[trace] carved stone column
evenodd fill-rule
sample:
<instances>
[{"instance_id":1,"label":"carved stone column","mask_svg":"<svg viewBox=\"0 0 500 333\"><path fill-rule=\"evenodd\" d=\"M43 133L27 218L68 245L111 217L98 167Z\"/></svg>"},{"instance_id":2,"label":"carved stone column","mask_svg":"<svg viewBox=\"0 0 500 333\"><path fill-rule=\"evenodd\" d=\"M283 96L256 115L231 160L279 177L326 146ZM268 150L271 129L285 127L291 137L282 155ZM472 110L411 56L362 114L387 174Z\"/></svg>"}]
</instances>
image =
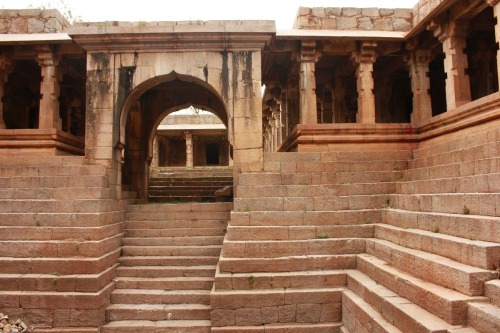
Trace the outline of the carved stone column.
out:
<instances>
[{"instance_id":1,"label":"carved stone column","mask_svg":"<svg viewBox=\"0 0 500 333\"><path fill-rule=\"evenodd\" d=\"M300 81L299 85L300 93L300 124L317 124L317 104L316 95L315 62L317 61L318 57L316 50L316 41L302 41L300 53Z\"/></svg>"},{"instance_id":2,"label":"carved stone column","mask_svg":"<svg viewBox=\"0 0 500 333\"><path fill-rule=\"evenodd\" d=\"M282 142L282 128L281 113L279 109L279 104L277 104L276 108L272 113L272 117L275 130L276 142L275 151L277 151Z\"/></svg>"},{"instance_id":3,"label":"carved stone column","mask_svg":"<svg viewBox=\"0 0 500 333\"><path fill-rule=\"evenodd\" d=\"M375 123L375 99L373 91L374 87L373 70L373 65L376 59L376 50L377 43L365 41L361 45L360 50L353 53L352 58L354 65L357 66L356 71L358 98L358 102L357 123Z\"/></svg>"},{"instance_id":4,"label":"carved stone column","mask_svg":"<svg viewBox=\"0 0 500 333\"><path fill-rule=\"evenodd\" d=\"M40 90L41 100L40 98L39 119L39 129L46 129L50 128L61 129L61 120L59 116L59 95L60 87L59 62L59 57L47 46L39 48L38 53L37 60L41 68L41 72L42 80Z\"/></svg>"},{"instance_id":5,"label":"carved stone column","mask_svg":"<svg viewBox=\"0 0 500 333\"><path fill-rule=\"evenodd\" d=\"M432 106L431 97L429 93L430 85L430 80L428 76L429 68L429 64L431 60L432 52L429 50L416 50L411 53L407 59L407 63L410 73L413 98L413 111L411 117L411 122L414 124L418 124L422 121L432 118Z\"/></svg>"},{"instance_id":6,"label":"carved stone column","mask_svg":"<svg viewBox=\"0 0 500 333\"><path fill-rule=\"evenodd\" d=\"M158 161L158 135L155 135L154 140L153 138L152 156L151 167L156 168L159 166Z\"/></svg>"},{"instance_id":7,"label":"carved stone column","mask_svg":"<svg viewBox=\"0 0 500 333\"><path fill-rule=\"evenodd\" d=\"M495 33L497 44L500 44L500 0L486 0L489 5L493 7L493 11L494 17L495 17L497 22L495 26ZM499 81L500 81L500 49L498 50L497 51L497 73Z\"/></svg>"},{"instance_id":8,"label":"carved stone column","mask_svg":"<svg viewBox=\"0 0 500 333\"><path fill-rule=\"evenodd\" d=\"M447 110L451 110L471 101L470 82L469 77L466 73L468 66L467 56L464 51L466 47L467 27L466 22L459 20L454 20L448 23L440 23L432 22L429 26L429 30L433 31L436 38L438 38L443 45L443 50L445 54L444 65L444 70L447 75L446 84L446 88Z\"/></svg>"},{"instance_id":9,"label":"carved stone column","mask_svg":"<svg viewBox=\"0 0 500 333\"><path fill-rule=\"evenodd\" d=\"M193 168L193 142L192 133L188 131L184 132L184 134L186 142L186 167L189 168Z\"/></svg>"},{"instance_id":10,"label":"carved stone column","mask_svg":"<svg viewBox=\"0 0 500 333\"><path fill-rule=\"evenodd\" d=\"M13 65L11 60L3 56L0 56L0 129L4 129L6 128L4 119L3 114L3 100L5 89L5 85L7 82L9 74L11 73L13 69Z\"/></svg>"}]
</instances>

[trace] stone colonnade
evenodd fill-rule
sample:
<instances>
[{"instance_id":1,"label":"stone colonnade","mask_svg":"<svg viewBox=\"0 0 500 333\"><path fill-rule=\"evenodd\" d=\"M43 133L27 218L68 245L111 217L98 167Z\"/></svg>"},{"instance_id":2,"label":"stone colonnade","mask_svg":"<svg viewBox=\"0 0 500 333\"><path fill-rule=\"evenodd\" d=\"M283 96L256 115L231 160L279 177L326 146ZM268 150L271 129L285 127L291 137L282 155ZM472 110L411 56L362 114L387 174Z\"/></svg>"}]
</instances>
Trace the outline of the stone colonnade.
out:
<instances>
[{"instance_id":1,"label":"stone colonnade","mask_svg":"<svg viewBox=\"0 0 500 333\"><path fill-rule=\"evenodd\" d=\"M193 135L191 131L184 131L184 137L186 145L186 168L194 168L193 147ZM159 165L159 149L158 136L155 136L153 143L153 153L150 167L157 168Z\"/></svg>"}]
</instances>

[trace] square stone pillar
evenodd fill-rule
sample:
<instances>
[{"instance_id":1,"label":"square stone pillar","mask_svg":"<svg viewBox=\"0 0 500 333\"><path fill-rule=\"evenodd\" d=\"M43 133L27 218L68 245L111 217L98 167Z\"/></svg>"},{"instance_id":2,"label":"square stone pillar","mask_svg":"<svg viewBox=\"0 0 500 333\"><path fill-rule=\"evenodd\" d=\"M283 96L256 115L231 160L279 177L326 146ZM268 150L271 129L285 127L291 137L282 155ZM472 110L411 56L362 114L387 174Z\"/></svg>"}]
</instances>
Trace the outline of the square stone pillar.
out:
<instances>
[{"instance_id":1,"label":"square stone pillar","mask_svg":"<svg viewBox=\"0 0 500 333\"><path fill-rule=\"evenodd\" d=\"M189 168L193 168L193 142L192 133L188 131L184 132L184 134L186 142L186 167Z\"/></svg>"},{"instance_id":2,"label":"square stone pillar","mask_svg":"<svg viewBox=\"0 0 500 333\"><path fill-rule=\"evenodd\" d=\"M359 51L353 52L352 56L352 60L356 68L357 87L358 95L358 100L357 123L375 123L376 118L375 115L375 97L373 91L374 87L373 70L373 65L376 60L376 51L377 43L366 41L362 43Z\"/></svg>"},{"instance_id":3,"label":"square stone pillar","mask_svg":"<svg viewBox=\"0 0 500 333\"><path fill-rule=\"evenodd\" d=\"M49 128L61 129L61 120L59 114L59 101L60 83L59 62L60 56L54 53L49 46L39 47L38 51L37 60L41 68L41 72L42 80L40 88L39 125L39 129L51 129Z\"/></svg>"},{"instance_id":4,"label":"square stone pillar","mask_svg":"<svg viewBox=\"0 0 500 333\"><path fill-rule=\"evenodd\" d=\"M495 17L497 22L495 26L495 33L496 41L500 46L500 0L486 0L489 5L493 7L493 11L494 17ZM497 73L499 81L500 81L500 49L498 50L497 51Z\"/></svg>"},{"instance_id":5,"label":"square stone pillar","mask_svg":"<svg viewBox=\"0 0 500 333\"><path fill-rule=\"evenodd\" d=\"M316 51L316 41L302 41L299 60L300 62L300 77L299 81L300 97L300 124L317 124L317 109L316 90L315 67L315 63L318 58L318 54Z\"/></svg>"},{"instance_id":6,"label":"square stone pillar","mask_svg":"<svg viewBox=\"0 0 500 333\"><path fill-rule=\"evenodd\" d=\"M6 57L1 56L3 57L0 57L0 129L4 129L6 128L4 119L3 114L3 100L5 89L5 84L7 83L9 74L11 73L13 69L13 65L11 60L6 58Z\"/></svg>"},{"instance_id":7,"label":"square stone pillar","mask_svg":"<svg viewBox=\"0 0 500 333\"><path fill-rule=\"evenodd\" d=\"M432 118L432 106L431 97L429 93L430 87L430 80L428 76L429 68L429 64L433 53L429 50L416 50L409 54L406 62L410 73L413 98L413 111L411 115L411 123L417 125L423 121Z\"/></svg>"},{"instance_id":8,"label":"square stone pillar","mask_svg":"<svg viewBox=\"0 0 500 333\"><path fill-rule=\"evenodd\" d=\"M448 23L441 23L431 22L428 29L433 31L435 36L443 45L443 50L445 54L444 65L444 70L447 75L446 84L446 90L447 110L452 110L462 105L471 101L470 81L469 77L466 73L468 66L468 61L467 56L464 51L466 47L467 27L467 22L460 20L453 20Z\"/></svg>"},{"instance_id":9,"label":"square stone pillar","mask_svg":"<svg viewBox=\"0 0 500 333\"><path fill-rule=\"evenodd\" d=\"M159 166L158 159L158 135L155 135L154 140L153 138L152 157L151 166L152 168L156 168Z\"/></svg>"}]
</instances>

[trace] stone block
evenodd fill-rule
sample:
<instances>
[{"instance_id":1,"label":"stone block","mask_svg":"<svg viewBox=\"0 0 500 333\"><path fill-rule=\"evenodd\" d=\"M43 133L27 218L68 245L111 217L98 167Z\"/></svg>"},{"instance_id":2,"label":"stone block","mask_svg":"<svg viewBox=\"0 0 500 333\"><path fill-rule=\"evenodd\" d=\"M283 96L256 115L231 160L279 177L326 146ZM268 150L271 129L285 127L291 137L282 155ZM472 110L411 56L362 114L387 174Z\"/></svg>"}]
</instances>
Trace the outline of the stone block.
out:
<instances>
[{"instance_id":1,"label":"stone block","mask_svg":"<svg viewBox=\"0 0 500 333\"><path fill-rule=\"evenodd\" d=\"M278 323L279 321L279 314L278 307L262 307L261 310L262 323L265 324L269 324Z\"/></svg>"},{"instance_id":2,"label":"stone block","mask_svg":"<svg viewBox=\"0 0 500 333\"><path fill-rule=\"evenodd\" d=\"M327 7L329 8L325 8L325 12L326 16L331 17L341 16L342 14L342 8L336 7L338 8L332 7Z\"/></svg>"},{"instance_id":3,"label":"stone block","mask_svg":"<svg viewBox=\"0 0 500 333\"><path fill-rule=\"evenodd\" d=\"M316 17L322 18L326 16L325 9L324 7L313 7L312 10L312 15Z\"/></svg>"},{"instance_id":4,"label":"stone block","mask_svg":"<svg viewBox=\"0 0 500 333\"><path fill-rule=\"evenodd\" d=\"M279 322L282 323L289 323L296 322L296 306L297 305L294 304L290 305L278 306L279 316Z\"/></svg>"},{"instance_id":5,"label":"stone block","mask_svg":"<svg viewBox=\"0 0 500 333\"><path fill-rule=\"evenodd\" d=\"M301 323L315 323L320 322L321 316L321 308L322 308L321 304L297 304L296 313L296 322Z\"/></svg>"},{"instance_id":6,"label":"stone block","mask_svg":"<svg viewBox=\"0 0 500 333\"><path fill-rule=\"evenodd\" d=\"M218 309L216 308L211 311L211 322L213 326L217 327L234 326L235 324L235 311L230 309Z\"/></svg>"},{"instance_id":7,"label":"stone block","mask_svg":"<svg viewBox=\"0 0 500 333\"><path fill-rule=\"evenodd\" d=\"M309 15L312 13L312 8L306 7L299 7L298 11L298 15L300 16Z\"/></svg>"},{"instance_id":8,"label":"stone block","mask_svg":"<svg viewBox=\"0 0 500 333\"><path fill-rule=\"evenodd\" d=\"M359 29L364 30L370 31L374 29L374 26L372 21L373 20L368 17L363 17L358 20L358 25Z\"/></svg>"},{"instance_id":9,"label":"stone block","mask_svg":"<svg viewBox=\"0 0 500 333\"><path fill-rule=\"evenodd\" d=\"M384 16L390 16L394 14L394 9L382 8L380 8L379 11L380 12L380 16L386 17Z\"/></svg>"},{"instance_id":10,"label":"stone block","mask_svg":"<svg viewBox=\"0 0 500 333\"><path fill-rule=\"evenodd\" d=\"M244 308L240 309L236 309L235 312L235 324L238 326L257 326L262 325L262 321L261 312L260 308Z\"/></svg>"},{"instance_id":11,"label":"stone block","mask_svg":"<svg viewBox=\"0 0 500 333\"><path fill-rule=\"evenodd\" d=\"M347 17L353 17L358 15L361 14L361 8L342 8L342 16Z\"/></svg>"},{"instance_id":12,"label":"stone block","mask_svg":"<svg viewBox=\"0 0 500 333\"><path fill-rule=\"evenodd\" d=\"M362 8L361 11L361 15L367 17L377 17L380 15L379 10L380 9L373 7L375 8Z\"/></svg>"},{"instance_id":13,"label":"stone block","mask_svg":"<svg viewBox=\"0 0 500 333\"><path fill-rule=\"evenodd\" d=\"M357 21L355 18L351 17L337 17L336 21L337 25L337 28L340 30L352 30L357 28Z\"/></svg>"},{"instance_id":14,"label":"stone block","mask_svg":"<svg viewBox=\"0 0 500 333\"><path fill-rule=\"evenodd\" d=\"M395 19L394 19L392 24L395 31L409 31L412 27L412 23L407 19L403 19L397 18Z\"/></svg>"}]
</instances>

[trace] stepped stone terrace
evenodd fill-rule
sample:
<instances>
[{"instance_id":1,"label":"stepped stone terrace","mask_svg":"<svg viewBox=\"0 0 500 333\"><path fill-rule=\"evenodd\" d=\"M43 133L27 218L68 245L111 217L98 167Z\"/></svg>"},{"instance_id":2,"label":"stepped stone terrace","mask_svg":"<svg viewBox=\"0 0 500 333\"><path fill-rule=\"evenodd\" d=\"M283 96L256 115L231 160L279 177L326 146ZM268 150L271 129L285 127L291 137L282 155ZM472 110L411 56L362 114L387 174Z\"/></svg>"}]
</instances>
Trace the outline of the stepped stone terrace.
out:
<instances>
[{"instance_id":1,"label":"stepped stone terrace","mask_svg":"<svg viewBox=\"0 0 500 333\"><path fill-rule=\"evenodd\" d=\"M0 313L25 323L31 332L50 333L180 332L185 333L382 333L500 333L500 103L499 82L500 0L421 0L411 9L357 8L299 8L293 29L277 31L274 21L100 22L69 23L57 10L0 10ZM209 111L218 121L192 120L204 128L161 122L186 107Z\"/></svg>"}]
</instances>

